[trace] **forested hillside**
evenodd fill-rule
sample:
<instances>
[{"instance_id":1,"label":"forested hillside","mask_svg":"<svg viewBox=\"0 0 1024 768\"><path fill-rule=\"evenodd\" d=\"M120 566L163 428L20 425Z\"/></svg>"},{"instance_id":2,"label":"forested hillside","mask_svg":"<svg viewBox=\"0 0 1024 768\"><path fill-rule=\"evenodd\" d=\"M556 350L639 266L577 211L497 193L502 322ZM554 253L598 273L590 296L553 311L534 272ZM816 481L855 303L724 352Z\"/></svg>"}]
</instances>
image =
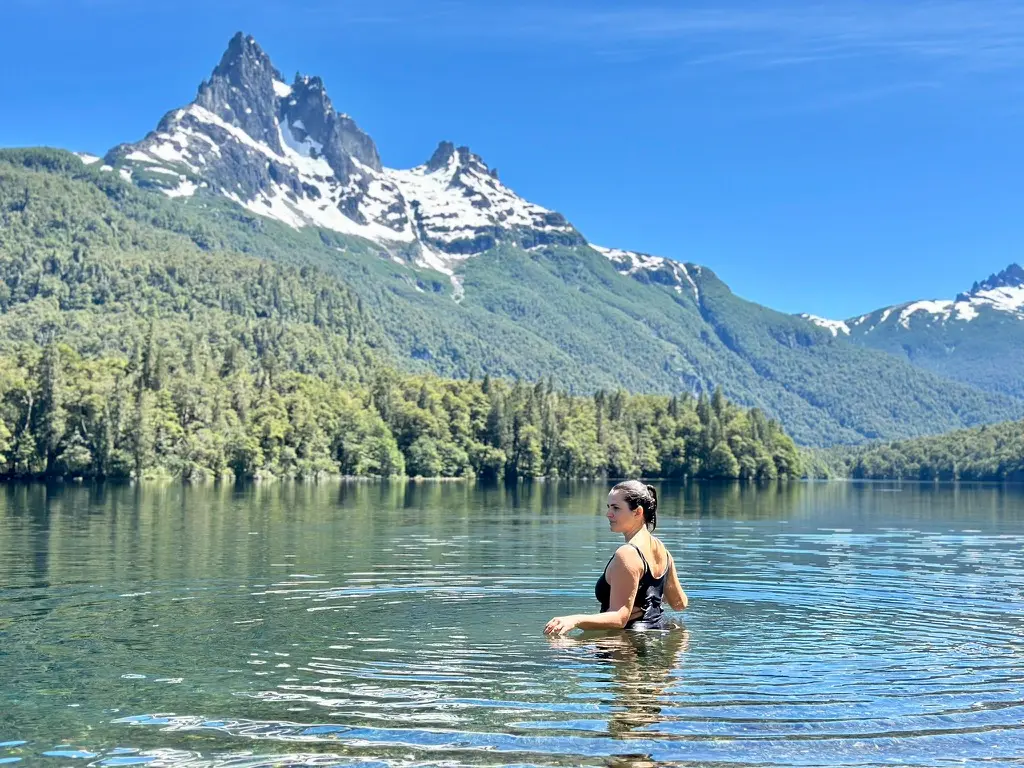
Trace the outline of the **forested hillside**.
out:
<instances>
[{"instance_id":1,"label":"forested hillside","mask_svg":"<svg viewBox=\"0 0 1024 768\"><path fill-rule=\"evenodd\" d=\"M1024 481L1024 422L1016 421L951 432L941 435L852 448L835 448L806 456L805 470L812 476L834 476L875 480L896 479L933 481Z\"/></svg>"},{"instance_id":2,"label":"forested hillside","mask_svg":"<svg viewBox=\"0 0 1024 768\"><path fill-rule=\"evenodd\" d=\"M602 390L591 396L567 396L550 377L536 385L484 379L456 381L396 370L389 355L390 343L357 293L333 274L280 249L272 262L238 252L243 247L256 254L263 239L245 237L246 218L232 218L229 208L198 212L129 185L112 174L86 168L69 153L27 150L0 154L0 471L4 476L179 477L186 478L351 475L548 476L777 477L799 473L795 446L774 421L726 402L719 391L712 397L638 395ZM359 244L329 241L331 249L359 248Z\"/></svg>"}]
</instances>

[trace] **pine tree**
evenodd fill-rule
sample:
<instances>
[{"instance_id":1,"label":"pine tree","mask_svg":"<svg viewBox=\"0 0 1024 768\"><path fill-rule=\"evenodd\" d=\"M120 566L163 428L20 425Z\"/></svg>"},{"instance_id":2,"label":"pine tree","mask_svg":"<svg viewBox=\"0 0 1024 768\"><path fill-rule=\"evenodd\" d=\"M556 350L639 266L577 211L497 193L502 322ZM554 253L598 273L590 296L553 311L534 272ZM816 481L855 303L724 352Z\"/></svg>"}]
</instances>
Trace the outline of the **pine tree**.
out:
<instances>
[{"instance_id":1,"label":"pine tree","mask_svg":"<svg viewBox=\"0 0 1024 768\"><path fill-rule=\"evenodd\" d=\"M61 352L57 344L50 342L44 351L40 367L40 395L38 409L39 426L37 430L45 459L45 474L55 473L59 452L67 424Z\"/></svg>"}]
</instances>

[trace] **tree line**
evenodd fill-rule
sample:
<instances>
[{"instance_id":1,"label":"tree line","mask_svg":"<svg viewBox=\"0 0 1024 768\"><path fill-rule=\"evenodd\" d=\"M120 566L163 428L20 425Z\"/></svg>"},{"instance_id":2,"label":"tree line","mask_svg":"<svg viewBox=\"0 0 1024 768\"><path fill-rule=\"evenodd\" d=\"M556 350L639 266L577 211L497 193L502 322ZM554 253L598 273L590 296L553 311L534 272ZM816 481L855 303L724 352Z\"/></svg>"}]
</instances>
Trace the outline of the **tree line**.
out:
<instances>
[{"instance_id":1,"label":"tree line","mask_svg":"<svg viewBox=\"0 0 1024 768\"><path fill-rule=\"evenodd\" d=\"M497 478L639 476L674 478L770 479L799 476L800 468L795 446L777 425L758 411L741 409L717 393L710 397L631 395L621 391L572 397L556 391L551 380L532 385L494 380L460 381L377 368L364 383L273 368L265 359L251 359L239 348L218 356L200 338L186 351L179 366L168 368L154 332L129 357L86 358L62 342L0 358L0 474L9 478L82 477L211 479L215 478L316 477L325 475L490 477Z\"/></svg>"},{"instance_id":2,"label":"tree line","mask_svg":"<svg viewBox=\"0 0 1024 768\"><path fill-rule=\"evenodd\" d=\"M827 477L832 476L874 480L890 479L922 481L1024 481L1024 421L1013 421L950 432L942 435L854 447L839 447L802 456L805 471L811 476Z\"/></svg>"}]
</instances>

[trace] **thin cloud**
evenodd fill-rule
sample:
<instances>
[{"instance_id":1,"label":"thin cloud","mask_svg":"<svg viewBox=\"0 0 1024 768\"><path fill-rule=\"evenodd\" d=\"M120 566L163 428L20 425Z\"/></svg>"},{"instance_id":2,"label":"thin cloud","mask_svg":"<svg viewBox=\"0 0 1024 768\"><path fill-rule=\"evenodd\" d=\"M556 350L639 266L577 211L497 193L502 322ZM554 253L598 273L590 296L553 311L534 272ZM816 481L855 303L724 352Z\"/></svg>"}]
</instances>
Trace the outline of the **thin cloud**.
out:
<instances>
[{"instance_id":1,"label":"thin cloud","mask_svg":"<svg viewBox=\"0 0 1024 768\"><path fill-rule=\"evenodd\" d=\"M1017 0L840 0L804 2L789 0L704 0L704 7L687 0L657 6L658 1L560 0L517 2L464 0L255 0L219 0L224 4L253 14L272 15L294 31L307 26L311 33L358 34L374 27L393 40L415 45L457 44L470 51L504 43L510 46L570 46L598 55L627 59L672 55L681 61L727 67L757 68L798 67L838 58L883 58L954 68L969 73L1024 69L1024 5ZM136 0L7 0L16 7L39 8L80 7L107 9L136 7ZM206 0L178 0L181 8L203 7Z\"/></svg>"},{"instance_id":2,"label":"thin cloud","mask_svg":"<svg viewBox=\"0 0 1024 768\"><path fill-rule=\"evenodd\" d=\"M637 54L664 55L667 48L697 63L754 68L805 65L828 59L865 57L913 60L976 72L1024 68L1024 6L1002 0L940 0L934 3L922 0L898 3L839 2L751 8L718 6L713 8L631 7L617 9L544 5L507 8L494 4L448 2L427 15L410 6L402 15L401 25L436 38L456 38L468 45L506 41L511 44L543 44L576 46L616 55Z\"/></svg>"}]
</instances>

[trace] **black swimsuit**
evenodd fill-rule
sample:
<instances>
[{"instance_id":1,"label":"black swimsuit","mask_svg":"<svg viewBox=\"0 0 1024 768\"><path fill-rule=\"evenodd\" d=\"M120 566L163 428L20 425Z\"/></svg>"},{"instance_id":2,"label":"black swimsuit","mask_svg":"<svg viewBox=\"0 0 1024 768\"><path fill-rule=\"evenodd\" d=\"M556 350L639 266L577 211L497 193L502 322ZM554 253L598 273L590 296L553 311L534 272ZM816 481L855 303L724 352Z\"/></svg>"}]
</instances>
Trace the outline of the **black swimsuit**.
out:
<instances>
[{"instance_id":1,"label":"black swimsuit","mask_svg":"<svg viewBox=\"0 0 1024 768\"><path fill-rule=\"evenodd\" d=\"M660 578L655 578L641 550L635 544L629 544L636 549L644 565L644 571L639 582L633 606L634 612L638 607L643 611L642 615L626 623L625 629L668 629L662 607L665 583L669 569L668 567ZM601 606L601 612L609 611L611 587L603 571L595 586L595 595ZM614 558L614 553L608 564Z\"/></svg>"}]
</instances>

